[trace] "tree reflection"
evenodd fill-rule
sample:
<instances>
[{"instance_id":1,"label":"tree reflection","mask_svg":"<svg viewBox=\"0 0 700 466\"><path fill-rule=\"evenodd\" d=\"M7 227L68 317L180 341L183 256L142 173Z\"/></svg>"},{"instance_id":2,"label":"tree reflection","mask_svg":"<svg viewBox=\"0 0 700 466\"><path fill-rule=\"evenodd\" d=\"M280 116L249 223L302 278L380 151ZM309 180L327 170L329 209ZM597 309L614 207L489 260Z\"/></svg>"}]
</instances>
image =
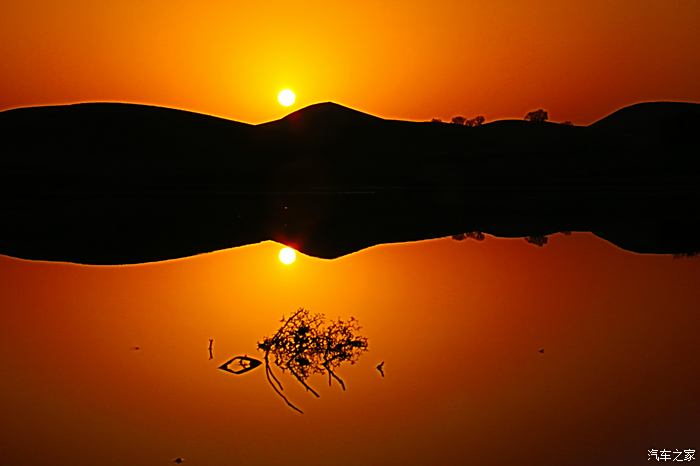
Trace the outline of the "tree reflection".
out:
<instances>
[{"instance_id":1,"label":"tree reflection","mask_svg":"<svg viewBox=\"0 0 700 466\"><path fill-rule=\"evenodd\" d=\"M368 339L357 334L361 328L355 318L332 320L327 321L323 314L310 312L301 308L288 318L281 318L282 325L273 336L264 338L257 346L264 355L263 359L267 380L275 392L293 409L302 413L283 393L283 385L273 371L272 363L283 372L288 372L308 391L317 397L321 396L307 382L309 377L316 374L327 375L330 386L334 380L345 390L345 383L336 372L342 363L354 364L368 347ZM237 356L219 368L237 374L243 373L253 369L263 362L245 356ZM233 363L244 364L243 370L230 370L229 365Z\"/></svg>"},{"instance_id":2,"label":"tree reflection","mask_svg":"<svg viewBox=\"0 0 700 466\"><path fill-rule=\"evenodd\" d=\"M528 243L536 245L541 247L548 243L548 239L546 235L533 235L525 237L525 241L529 242Z\"/></svg>"}]
</instances>

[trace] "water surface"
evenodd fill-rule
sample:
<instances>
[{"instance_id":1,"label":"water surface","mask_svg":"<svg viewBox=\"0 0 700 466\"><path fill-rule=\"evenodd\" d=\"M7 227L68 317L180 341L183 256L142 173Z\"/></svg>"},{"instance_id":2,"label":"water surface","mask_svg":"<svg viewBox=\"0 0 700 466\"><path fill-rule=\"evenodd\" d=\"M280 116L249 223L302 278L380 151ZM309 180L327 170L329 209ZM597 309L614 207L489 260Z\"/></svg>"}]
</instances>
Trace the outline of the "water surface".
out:
<instances>
[{"instance_id":1,"label":"water surface","mask_svg":"<svg viewBox=\"0 0 700 466\"><path fill-rule=\"evenodd\" d=\"M647 449L699 449L700 350L700 260L627 253L589 234L555 235L542 249L523 241L488 238L483 242L446 239L376 247L330 262L302 256L290 267L276 261L280 245L271 242L175 261L124 267L91 267L0 258L0 408L4 420L0 429L2 464L143 465L171 464L179 456L192 465L541 465L640 464L647 461ZM255 344L278 329L280 318L301 306L332 318L356 316L370 347L357 364L339 370L349 389L344 392L321 377L310 380L322 396L318 400L285 376L281 377L289 398L306 412L302 416L285 406L268 385L262 368L238 377L216 369L218 365L234 355L259 356ZM209 360L208 338L214 338L214 359ZM385 360L385 379L374 367Z\"/></svg>"}]
</instances>

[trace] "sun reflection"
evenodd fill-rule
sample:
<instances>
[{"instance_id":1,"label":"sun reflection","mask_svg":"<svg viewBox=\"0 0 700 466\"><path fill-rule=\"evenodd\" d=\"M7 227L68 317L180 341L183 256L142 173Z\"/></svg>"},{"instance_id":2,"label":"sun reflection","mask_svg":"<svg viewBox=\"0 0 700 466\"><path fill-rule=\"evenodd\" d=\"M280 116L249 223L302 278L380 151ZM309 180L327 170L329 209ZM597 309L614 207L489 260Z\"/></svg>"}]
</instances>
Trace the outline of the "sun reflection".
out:
<instances>
[{"instance_id":1,"label":"sun reflection","mask_svg":"<svg viewBox=\"0 0 700 466\"><path fill-rule=\"evenodd\" d=\"M296 261L296 251L289 247L285 247L281 249L278 255L279 260L284 264L289 265Z\"/></svg>"}]
</instances>

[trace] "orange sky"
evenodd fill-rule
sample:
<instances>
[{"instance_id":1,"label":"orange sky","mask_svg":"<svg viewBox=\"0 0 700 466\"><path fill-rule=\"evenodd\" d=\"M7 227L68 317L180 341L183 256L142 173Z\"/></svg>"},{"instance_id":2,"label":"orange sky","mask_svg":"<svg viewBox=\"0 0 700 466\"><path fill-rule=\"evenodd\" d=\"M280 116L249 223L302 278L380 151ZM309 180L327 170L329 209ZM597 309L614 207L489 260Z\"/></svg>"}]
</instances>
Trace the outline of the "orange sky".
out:
<instances>
[{"instance_id":1,"label":"orange sky","mask_svg":"<svg viewBox=\"0 0 700 466\"><path fill-rule=\"evenodd\" d=\"M662 99L700 101L700 1L610 0L516 2L502 0L309 2L270 0L263 2L151 0L126 0L117 2L26 0L4 1L0 21L0 108L96 100L127 101L183 108L253 123L279 118L288 112L274 101L278 89L289 86L298 92L297 107L320 101L334 101L385 117L421 120L482 113L489 119L520 116L540 106L549 110L551 119L588 123L625 105L640 101Z\"/></svg>"}]
</instances>

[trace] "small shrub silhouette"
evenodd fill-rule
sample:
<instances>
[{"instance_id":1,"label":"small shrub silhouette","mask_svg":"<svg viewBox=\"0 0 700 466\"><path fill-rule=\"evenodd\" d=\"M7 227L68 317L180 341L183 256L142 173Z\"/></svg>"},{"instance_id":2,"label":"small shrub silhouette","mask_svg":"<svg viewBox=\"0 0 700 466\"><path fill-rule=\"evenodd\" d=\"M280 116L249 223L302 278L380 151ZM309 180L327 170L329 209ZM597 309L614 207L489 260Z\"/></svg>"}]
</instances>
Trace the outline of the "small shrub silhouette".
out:
<instances>
[{"instance_id":1,"label":"small shrub silhouette","mask_svg":"<svg viewBox=\"0 0 700 466\"><path fill-rule=\"evenodd\" d=\"M548 240L547 236L543 235L532 235L530 236L524 237L527 242L541 247L547 244Z\"/></svg>"},{"instance_id":2,"label":"small shrub silhouette","mask_svg":"<svg viewBox=\"0 0 700 466\"><path fill-rule=\"evenodd\" d=\"M485 121L485 117L481 116L483 115L479 115L475 117L474 118L468 119L464 122L465 125L469 127L477 127L482 125Z\"/></svg>"},{"instance_id":3,"label":"small shrub silhouette","mask_svg":"<svg viewBox=\"0 0 700 466\"><path fill-rule=\"evenodd\" d=\"M469 232L461 233L454 235L452 235L452 239L459 241L460 241L464 240L468 238L473 239L478 241L482 241L486 238L485 237L484 233L479 231L473 231Z\"/></svg>"},{"instance_id":4,"label":"small shrub silhouette","mask_svg":"<svg viewBox=\"0 0 700 466\"><path fill-rule=\"evenodd\" d=\"M548 118L548 113L543 109L537 109L539 110L532 111L527 113L524 118L525 120L533 122L543 122L547 120Z\"/></svg>"},{"instance_id":5,"label":"small shrub silhouette","mask_svg":"<svg viewBox=\"0 0 700 466\"><path fill-rule=\"evenodd\" d=\"M482 241L486 238L485 237L484 233L480 231L473 231L465 233L465 237L470 238L478 241Z\"/></svg>"}]
</instances>

